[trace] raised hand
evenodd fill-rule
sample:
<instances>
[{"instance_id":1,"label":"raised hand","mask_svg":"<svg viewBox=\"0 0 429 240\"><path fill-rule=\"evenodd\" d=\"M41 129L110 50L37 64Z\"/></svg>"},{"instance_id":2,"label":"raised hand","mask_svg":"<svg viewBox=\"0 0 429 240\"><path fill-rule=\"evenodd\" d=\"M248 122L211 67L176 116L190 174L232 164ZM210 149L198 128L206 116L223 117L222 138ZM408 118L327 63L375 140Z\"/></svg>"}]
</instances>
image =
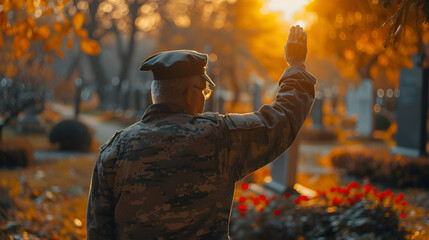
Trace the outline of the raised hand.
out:
<instances>
[{"instance_id":1,"label":"raised hand","mask_svg":"<svg viewBox=\"0 0 429 240\"><path fill-rule=\"evenodd\" d=\"M305 69L305 63L307 51L307 35L305 31L298 25L291 27L289 36L287 42L285 46L285 53L286 59L288 63L291 67L296 67L300 68Z\"/></svg>"}]
</instances>

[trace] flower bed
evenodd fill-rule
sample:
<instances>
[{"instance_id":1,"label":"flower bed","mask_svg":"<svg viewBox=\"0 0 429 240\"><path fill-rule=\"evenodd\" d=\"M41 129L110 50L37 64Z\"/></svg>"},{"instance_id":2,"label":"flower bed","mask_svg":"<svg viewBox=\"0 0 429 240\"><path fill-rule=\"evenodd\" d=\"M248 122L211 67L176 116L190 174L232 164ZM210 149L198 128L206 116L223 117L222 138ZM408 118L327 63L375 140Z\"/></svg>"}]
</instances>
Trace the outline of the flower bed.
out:
<instances>
[{"instance_id":1,"label":"flower bed","mask_svg":"<svg viewBox=\"0 0 429 240\"><path fill-rule=\"evenodd\" d=\"M318 192L317 196L310 198L306 196L301 196L286 194L282 197L276 197L268 199L263 195L258 195L246 190L234 205L231 218L230 233L232 239L244 239L248 240L257 239L385 239L405 239L408 233L403 227L403 221L407 216L406 212L407 202L403 200L404 194L394 194L390 189L380 192L369 184L362 186L353 181L347 188L335 187L327 192Z\"/></svg>"},{"instance_id":2,"label":"flower bed","mask_svg":"<svg viewBox=\"0 0 429 240\"><path fill-rule=\"evenodd\" d=\"M331 161L334 167L345 170L347 174L362 178L363 177L369 177L372 182L379 182L392 187L416 187L429 188L429 157L419 157L419 158L403 156L399 154L381 154L375 150L371 150L363 147L358 148L340 147L331 151L328 157Z\"/></svg>"}]
</instances>

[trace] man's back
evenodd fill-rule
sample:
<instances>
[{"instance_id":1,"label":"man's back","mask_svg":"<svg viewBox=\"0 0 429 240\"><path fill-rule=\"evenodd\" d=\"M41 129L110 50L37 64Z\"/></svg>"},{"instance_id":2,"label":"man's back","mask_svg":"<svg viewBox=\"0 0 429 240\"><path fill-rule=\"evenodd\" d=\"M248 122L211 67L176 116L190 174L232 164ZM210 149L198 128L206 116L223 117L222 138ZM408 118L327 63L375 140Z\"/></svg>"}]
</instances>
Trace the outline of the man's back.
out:
<instances>
[{"instance_id":1,"label":"man's back","mask_svg":"<svg viewBox=\"0 0 429 240\"><path fill-rule=\"evenodd\" d=\"M219 147L220 133L218 123L203 116L195 117L184 112L179 106L153 105L146 113L142 121L131 126L120 133L116 142L120 147L112 151L119 151L118 157L112 163L115 175L114 188L114 197L117 201L115 208L115 221L118 237L122 239L137 239L143 235L147 239L178 236L185 238L193 238L197 236L206 239L217 239L226 238L230 208L234 190L234 182L227 182L222 175L222 167L219 163Z\"/></svg>"}]
</instances>

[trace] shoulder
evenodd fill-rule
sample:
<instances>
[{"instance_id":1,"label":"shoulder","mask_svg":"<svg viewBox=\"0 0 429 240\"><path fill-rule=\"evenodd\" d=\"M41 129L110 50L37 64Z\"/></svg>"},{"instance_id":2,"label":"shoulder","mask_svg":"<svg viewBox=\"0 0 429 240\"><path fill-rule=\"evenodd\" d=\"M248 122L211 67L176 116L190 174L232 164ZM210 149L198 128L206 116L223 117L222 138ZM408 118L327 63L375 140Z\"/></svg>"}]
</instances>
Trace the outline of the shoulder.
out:
<instances>
[{"instance_id":1,"label":"shoulder","mask_svg":"<svg viewBox=\"0 0 429 240\"><path fill-rule=\"evenodd\" d=\"M116 161L117 158L119 154L121 142L121 135L123 131L122 130L120 131L116 131L114 135L105 143L100 147L100 152L97 161L100 167L102 166L107 167L112 167Z\"/></svg>"},{"instance_id":2,"label":"shoulder","mask_svg":"<svg viewBox=\"0 0 429 240\"><path fill-rule=\"evenodd\" d=\"M202 121L206 120L210 121L214 123L218 123L221 118L222 115L216 112L206 112L202 114L196 114L194 117L194 119L198 120L202 120Z\"/></svg>"}]
</instances>

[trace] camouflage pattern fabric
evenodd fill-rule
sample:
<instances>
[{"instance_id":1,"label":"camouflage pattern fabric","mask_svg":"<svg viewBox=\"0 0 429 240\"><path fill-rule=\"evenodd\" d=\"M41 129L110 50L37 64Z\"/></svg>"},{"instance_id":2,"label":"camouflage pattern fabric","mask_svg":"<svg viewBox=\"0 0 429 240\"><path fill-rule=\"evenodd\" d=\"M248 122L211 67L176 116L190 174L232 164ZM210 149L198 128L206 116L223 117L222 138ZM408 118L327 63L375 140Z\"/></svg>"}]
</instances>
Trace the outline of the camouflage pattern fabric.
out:
<instances>
[{"instance_id":1,"label":"camouflage pattern fabric","mask_svg":"<svg viewBox=\"0 0 429 240\"><path fill-rule=\"evenodd\" d=\"M316 80L312 75L298 68L289 68L284 73L279 83L280 88L273 103L262 107L259 111L247 114L231 114L205 113L192 116L179 106L174 105L156 104L149 106L141 121L115 134L107 143L102 146L93 173L87 212L87 227L88 239L228 239L228 224L235 186L235 182L274 160L291 145L309 112L314 99L314 87Z\"/></svg>"}]
</instances>

